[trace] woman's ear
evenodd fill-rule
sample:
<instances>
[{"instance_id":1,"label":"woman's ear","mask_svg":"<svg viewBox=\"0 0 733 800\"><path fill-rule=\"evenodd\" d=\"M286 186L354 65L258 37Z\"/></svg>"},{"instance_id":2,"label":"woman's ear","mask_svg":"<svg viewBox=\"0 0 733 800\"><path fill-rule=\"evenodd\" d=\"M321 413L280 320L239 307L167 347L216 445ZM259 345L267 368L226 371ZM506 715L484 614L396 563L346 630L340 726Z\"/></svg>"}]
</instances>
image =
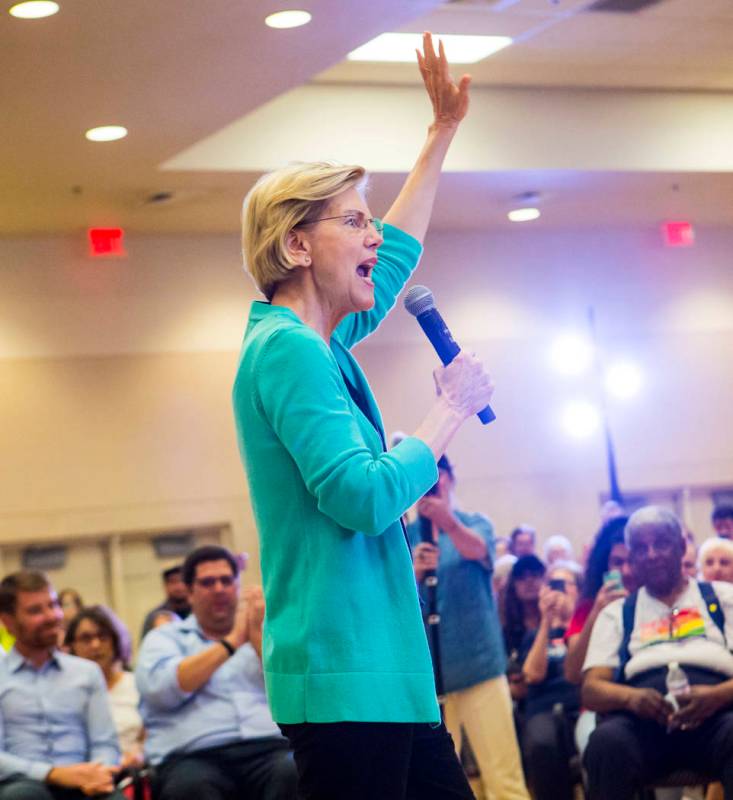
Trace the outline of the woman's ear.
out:
<instances>
[{"instance_id":1,"label":"woman's ear","mask_svg":"<svg viewBox=\"0 0 733 800\"><path fill-rule=\"evenodd\" d=\"M302 231L294 229L287 234L286 241L286 247L291 260L297 265L306 267L311 265L310 245Z\"/></svg>"}]
</instances>

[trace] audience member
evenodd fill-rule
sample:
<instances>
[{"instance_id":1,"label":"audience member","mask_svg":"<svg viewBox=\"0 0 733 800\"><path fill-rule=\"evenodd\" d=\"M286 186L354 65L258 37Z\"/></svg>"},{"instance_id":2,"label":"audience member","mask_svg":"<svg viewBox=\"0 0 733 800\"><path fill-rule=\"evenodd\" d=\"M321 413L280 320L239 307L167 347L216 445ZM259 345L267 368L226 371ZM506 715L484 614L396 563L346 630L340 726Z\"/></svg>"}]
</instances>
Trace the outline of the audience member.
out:
<instances>
[{"instance_id":1,"label":"audience member","mask_svg":"<svg viewBox=\"0 0 733 800\"><path fill-rule=\"evenodd\" d=\"M172 611L181 619L185 619L191 611L189 600L188 590L182 576L182 567L179 565L162 570L161 576L166 597L165 601L150 611L146 616L142 627L141 640L152 627L157 614L162 611Z\"/></svg>"},{"instance_id":2,"label":"audience member","mask_svg":"<svg viewBox=\"0 0 733 800\"><path fill-rule=\"evenodd\" d=\"M510 553L510 539L504 536L495 537L495 560L498 564L499 559Z\"/></svg>"},{"instance_id":3,"label":"audience member","mask_svg":"<svg viewBox=\"0 0 733 800\"><path fill-rule=\"evenodd\" d=\"M607 500L600 509L601 527L612 519L618 517L625 517L626 513L622 505L617 500Z\"/></svg>"},{"instance_id":4,"label":"audience member","mask_svg":"<svg viewBox=\"0 0 733 800\"><path fill-rule=\"evenodd\" d=\"M697 577L698 569L698 553L692 533L686 530L685 535L685 552L682 561L682 571L685 576L693 579Z\"/></svg>"},{"instance_id":5,"label":"audience member","mask_svg":"<svg viewBox=\"0 0 733 800\"><path fill-rule=\"evenodd\" d=\"M512 800L530 800L524 781L512 714L512 704L506 677L506 656L491 581L493 566L493 527L484 515L465 513L457 508L454 495L455 479L452 466L445 455L438 460L439 477L435 493L424 496L417 504L418 515L431 523L433 544L420 541L420 519L408 526L408 534L413 546L414 569L426 611L427 601L426 572L437 570L438 612L440 616L440 665L445 696L443 705L445 725L453 738L457 752L461 750L463 729L467 735L481 774L481 782L486 796Z\"/></svg>"},{"instance_id":6,"label":"audience member","mask_svg":"<svg viewBox=\"0 0 733 800\"><path fill-rule=\"evenodd\" d=\"M511 533L510 538L510 552L517 557L535 554L536 540L536 532L535 528L528 524L524 523L515 528Z\"/></svg>"},{"instance_id":7,"label":"audience member","mask_svg":"<svg viewBox=\"0 0 733 800\"><path fill-rule=\"evenodd\" d=\"M593 625L600 612L611 602L625 596L635 588L628 558L628 549L624 537L624 529L627 521L627 517L612 517L602 527L596 536L588 558L582 593L566 631L567 653L565 661L565 678L572 683L580 684L583 666Z\"/></svg>"},{"instance_id":8,"label":"audience member","mask_svg":"<svg viewBox=\"0 0 733 800\"><path fill-rule=\"evenodd\" d=\"M63 647L66 630L70 622L83 607L83 602L81 596L78 591L72 588L63 588L58 595L58 601L63 615L59 629L59 646Z\"/></svg>"},{"instance_id":9,"label":"audience member","mask_svg":"<svg viewBox=\"0 0 733 800\"><path fill-rule=\"evenodd\" d=\"M722 781L727 796L733 796L733 679L733 656L725 643L733 641L733 587L723 583L698 583L682 574L682 559L685 545L681 526L672 511L650 505L632 514L625 529L631 564L640 588L626 599L610 603L599 615L594 626L584 668L583 701L587 707L605 715L591 736L584 757L592 800L632 800L646 784L677 768L688 768ZM675 662L683 667L692 688L671 699L665 698L667 667Z\"/></svg>"},{"instance_id":10,"label":"audience member","mask_svg":"<svg viewBox=\"0 0 733 800\"><path fill-rule=\"evenodd\" d=\"M138 766L143 762L142 753L143 730L142 719L138 710L139 696L132 673L123 669L123 658L118 630L106 612L101 607L88 607L79 612L70 622L66 633L65 644L70 654L96 662L103 672L108 691L112 715L118 735L123 755L122 766Z\"/></svg>"},{"instance_id":11,"label":"audience member","mask_svg":"<svg viewBox=\"0 0 733 800\"><path fill-rule=\"evenodd\" d=\"M165 609L163 609L156 612L151 623L151 629L153 629L173 622L180 621L180 617L172 611Z\"/></svg>"},{"instance_id":12,"label":"audience member","mask_svg":"<svg viewBox=\"0 0 733 800\"><path fill-rule=\"evenodd\" d=\"M0 583L0 618L17 640L10 653L0 661L0 800L80 800L88 795L122 796L113 788L120 754L103 676L98 666L57 649L62 613L56 594L45 575L34 571L20 571L5 577Z\"/></svg>"},{"instance_id":13,"label":"audience member","mask_svg":"<svg viewBox=\"0 0 733 800\"><path fill-rule=\"evenodd\" d=\"M572 752L572 731L579 712L579 689L564 678L564 661L566 653L565 633L578 597L578 578L576 570L560 561L546 572L547 584L541 588L539 599L540 621L536 630L528 631L520 648L520 656L527 685L521 740L529 782L535 800L572 800L574 789L569 763Z\"/></svg>"},{"instance_id":14,"label":"audience member","mask_svg":"<svg viewBox=\"0 0 733 800\"><path fill-rule=\"evenodd\" d=\"M536 632L540 622L539 597L543 583L546 567L540 559L533 555L527 555L518 558L511 570L509 580L506 587L504 611L505 616L504 627L504 638L507 651L516 658L528 632Z\"/></svg>"},{"instance_id":15,"label":"audience member","mask_svg":"<svg viewBox=\"0 0 733 800\"><path fill-rule=\"evenodd\" d=\"M557 561L574 561L574 555L572 545L568 538L560 534L556 534L549 537L544 545L543 552L545 564L549 567Z\"/></svg>"},{"instance_id":16,"label":"audience member","mask_svg":"<svg viewBox=\"0 0 733 800\"><path fill-rule=\"evenodd\" d=\"M492 576L492 585L497 601L497 607L501 624L503 629L505 622L504 611L504 607L506 587L513 566L518 558L510 553L506 554L496 559Z\"/></svg>"},{"instance_id":17,"label":"audience member","mask_svg":"<svg viewBox=\"0 0 733 800\"><path fill-rule=\"evenodd\" d=\"M229 551L219 546L204 546L190 553L182 567L193 611L187 619L158 627L145 636L140 651L136 674L146 732L145 753L156 768L156 795L159 800L175 800L192 797L202 800L236 800L245 796L254 800L294 800L296 793L296 771L286 741L272 719L266 700L261 662L261 640L264 605L260 589L250 588L246 605L239 603L238 563Z\"/></svg>"},{"instance_id":18,"label":"audience member","mask_svg":"<svg viewBox=\"0 0 733 800\"><path fill-rule=\"evenodd\" d=\"M712 524L718 536L727 539L733 539L733 505L726 504L717 506L713 511L711 517Z\"/></svg>"},{"instance_id":19,"label":"audience member","mask_svg":"<svg viewBox=\"0 0 733 800\"><path fill-rule=\"evenodd\" d=\"M15 638L7 629L4 625L0 624L0 656L5 653L9 652L15 642Z\"/></svg>"},{"instance_id":20,"label":"audience member","mask_svg":"<svg viewBox=\"0 0 733 800\"><path fill-rule=\"evenodd\" d=\"M716 581L733 582L733 540L713 537L708 539L701 545L698 559L700 575L704 581Z\"/></svg>"}]
</instances>

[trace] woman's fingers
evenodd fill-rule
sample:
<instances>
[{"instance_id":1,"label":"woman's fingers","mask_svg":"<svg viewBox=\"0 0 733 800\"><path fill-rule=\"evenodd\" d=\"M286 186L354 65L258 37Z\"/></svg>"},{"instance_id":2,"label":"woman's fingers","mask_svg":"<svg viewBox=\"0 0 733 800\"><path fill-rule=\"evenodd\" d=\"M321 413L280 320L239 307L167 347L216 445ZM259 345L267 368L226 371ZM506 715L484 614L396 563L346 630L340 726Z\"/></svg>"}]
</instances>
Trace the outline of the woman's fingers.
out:
<instances>
[{"instance_id":1,"label":"woman's fingers","mask_svg":"<svg viewBox=\"0 0 733 800\"><path fill-rule=\"evenodd\" d=\"M439 40L439 60L438 65L441 71L441 75L444 81L449 85L453 83L452 77L450 74L448 62L445 53L444 45L442 40Z\"/></svg>"}]
</instances>

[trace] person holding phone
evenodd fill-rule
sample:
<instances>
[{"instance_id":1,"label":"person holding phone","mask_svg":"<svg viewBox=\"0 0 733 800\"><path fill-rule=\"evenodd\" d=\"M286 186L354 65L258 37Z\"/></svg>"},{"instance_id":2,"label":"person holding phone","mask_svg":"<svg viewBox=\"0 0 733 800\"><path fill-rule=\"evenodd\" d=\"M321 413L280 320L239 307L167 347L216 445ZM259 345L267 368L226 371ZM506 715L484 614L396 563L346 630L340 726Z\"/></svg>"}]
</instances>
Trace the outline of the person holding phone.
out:
<instances>
[{"instance_id":1,"label":"person holding phone","mask_svg":"<svg viewBox=\"0 0 733 800\"><path fill-rule=\"evenodd\" d=\"M570 753L566 746L571 737L561 735L561 730L571 731L578 714L580 701L578 688L565 680L563 667L566 654L565 633L579 594L578 575L572 563L557 562L546 572L546 585L540 590L539 601L540 620L538 628L526 638L524 644L526 655L523 662L523 672L527 685L523 730L521 740L530 787L536 800L573 800L573 782L569 767Z\"/></svg>"},{"instance_id":2,"label":"person holding phone","mask_svg":"<svg viewBox=\"0 0 733 800\"><path fill-rule=\"evenodd\" d=\"M623 516L613 518L606 522L597 534L589 554L581 598L578 602L566 632L567 655L565 661L565 678L572 683L581 684L582 669L595 620L603 609L614 600L624 597L636 588L629 562L629 551L624 539L624 530L628 517Z\"/></svg>"},{"instance_id":3,"label":"person holding phone","mask_svg":"<svg viewBox=\"0 0 733 800\"><path fill-rule=\"evenodd\" d=\"M439 478L437 483L417 504L419 518L408 527L415 573L423 603L423 613L429 613L429 592L425 574L434 569L437 575L437 609L439 614L440 670L444 690L443 707L445 723L460 753L463 730L467 735L480 771L485 796L505 800L530 800L524 780L513 720L511 698L506 675L506 656L492 583L494 544L493 525L484 515L460 511L455 500L455 476L451 462L444 454L438 461ZM432 542L420 541L424 519L430 523Z\"/></svg>"}]
</instances>

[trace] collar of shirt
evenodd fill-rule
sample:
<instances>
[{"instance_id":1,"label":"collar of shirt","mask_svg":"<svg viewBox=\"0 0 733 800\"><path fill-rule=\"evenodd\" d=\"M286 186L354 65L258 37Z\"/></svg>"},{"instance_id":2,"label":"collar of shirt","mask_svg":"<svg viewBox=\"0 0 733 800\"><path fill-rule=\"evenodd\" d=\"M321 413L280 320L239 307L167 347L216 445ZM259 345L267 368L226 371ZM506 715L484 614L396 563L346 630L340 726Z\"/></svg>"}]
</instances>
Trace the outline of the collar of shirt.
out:
<instances>
[{"instance_id":1,"label":"collar of shirt","mask_svg":"<svg viewBox=\"0 0 733 800\"><path fill-rule=\"evenodd\" d=\"M200 624L193 611L186 618L177 624L178 630L195 632L199 636L202 641L210 642L214 642L218 641L220 637L213 638L213 639L206 636Z\"/></svg>"},{"instance_id":2,"label":"collar of shirt","mask_svg":"<svg viewBox=\"0 0 733 800\"><path fill-rule=\"evenodd\" d=\"M38 671L42 671L52 666L60 670L63 666L60 656L63 655L57 650L51 651L48 660L38 669L30 662L18 651L15 645L5 657L5 662L7 670L12 673L18 672L21 668L26 668Z\"/></svg>"}]
</instances>

